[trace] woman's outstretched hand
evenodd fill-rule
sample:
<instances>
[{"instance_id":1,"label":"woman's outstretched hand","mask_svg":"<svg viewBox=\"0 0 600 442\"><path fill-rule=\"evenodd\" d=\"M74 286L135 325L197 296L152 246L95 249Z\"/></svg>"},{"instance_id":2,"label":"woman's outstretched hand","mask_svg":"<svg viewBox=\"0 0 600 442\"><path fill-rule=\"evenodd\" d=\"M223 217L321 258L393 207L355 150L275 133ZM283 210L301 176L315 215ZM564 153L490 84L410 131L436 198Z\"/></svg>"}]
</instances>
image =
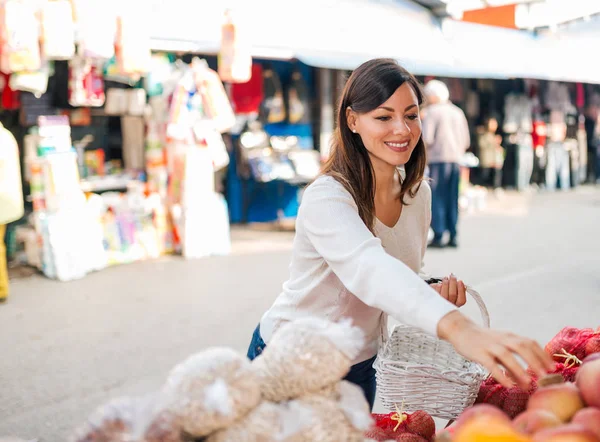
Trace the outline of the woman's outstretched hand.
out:
<instances>
[{"instance_id":1,"label":"woman's outstretched hand","mask_svg":"<svg viewBox=\"0 0 600 442\"><path fill-rule=\"evenodd\" d=\"M442 297L458 307L462 307L466 302L466 286L462 280L458 280L454 274L452 274L444 278L441 283L431 284L431 287L439 293Z\"/></svg>"},{"instance_id":2,"label":"woman's outstretched hand","mask_svg":"<svg viewBox=\"0 0 600 442\"><path fill-rule=\"evenodd\" d=\"M457 352L469 360L476 362L484 366L497 381L507 388L513 387L515 383L526 391L529 387L531 379L516 357L523 360L538 376L542 376L553 370L555 365L551 358L536 341L510 333L492 330L478 326L458 311L454 311L444 316L438 325L438 336L452 344Z\"/></svg>"}]
</instances>

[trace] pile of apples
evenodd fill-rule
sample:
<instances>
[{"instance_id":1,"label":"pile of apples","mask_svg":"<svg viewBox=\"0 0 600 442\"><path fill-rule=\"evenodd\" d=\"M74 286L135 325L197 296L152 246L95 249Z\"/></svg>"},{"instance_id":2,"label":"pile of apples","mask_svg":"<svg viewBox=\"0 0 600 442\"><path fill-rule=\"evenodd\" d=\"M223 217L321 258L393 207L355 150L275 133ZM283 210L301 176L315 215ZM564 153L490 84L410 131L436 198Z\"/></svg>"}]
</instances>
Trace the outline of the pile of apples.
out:
<instances>
[{"instance_id":1,"label":"pile of apples","mask_svg":"<svg viewBox=\"0 0 600 442\"><path fill-rule=\"evenodd\" d=\"M488 404L479 404L465 411L451 428L441 433L436 440L459 442L484 442L491 441L524 442L600 442L600 353L596 353L585 358L577 373L575 382L565 382L560 376L551 378L549 384L539 388L530 398L525 411L511 421L508 415L498 408Z\"/></svg>"}]
</instances>

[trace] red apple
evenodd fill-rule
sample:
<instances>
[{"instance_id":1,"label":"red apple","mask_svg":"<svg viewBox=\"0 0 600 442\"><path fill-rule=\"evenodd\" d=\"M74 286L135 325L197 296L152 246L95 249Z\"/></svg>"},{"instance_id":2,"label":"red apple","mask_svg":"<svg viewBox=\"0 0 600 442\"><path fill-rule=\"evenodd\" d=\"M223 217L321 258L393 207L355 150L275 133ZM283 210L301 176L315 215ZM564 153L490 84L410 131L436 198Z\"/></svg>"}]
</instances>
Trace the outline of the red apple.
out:
<instances>
[{"instance_id":1,"label":"red apple","mask_svg":"<svg viewBox=\"0 0 600 442\"><path fill-rule=\"evenodd\" d=\"M589 355L583 360L583 364L585 364L592 361L600 359L600 352L598 353L594 353Z\"/></svg>"},{"instance_id":2,"label":"red apple","mask_svg":"<svg viewBox=\"0 0 600 442\"><path fill-rule=\"evenodd\" d=\"M589 407L581 410L573 417L572 423L578 424L588 429L594 433L600 441L600 408Z\"/></svg>"},{"instance_id":3,"label":"red apple","mask_svg":"<svg viewBox=\"0 0 600 442\"><path fill-rule=\"evenodd\" d=\"M533 442L598 442L595 436L591 431L580 425L574 424L570 424L558 427L541 431L535 434L533 438Z\"/></svg>"},{"instance_id":4,"label":"red apple","mask_svg":"<svg viewBox=\"0 0 600 442\"><path fill-rule=\"evenodd\" d=\"M588 406L600 408L600 360L593 360L592 362L588 361L579 368L576 379L576 383L580 390L584 401Z\"/></svg>"},{"instance_id":5,"label":"red apple","mask_svg":"<svg viewBox=\"0 0 600 442\"><path fill-rule=\"evenodd\" d=\"M529 410L543 410L551 412L563 422L569 422L576 412L583 408L584 404L578 389L574 384L570 383L551 385L537 390L530 398L527 408Z\"/></svg>"},{"instance_id":6,"label":"red apple","mask_svg":"<svg viewBox=\"0 0 600 442\"><path fill-rule=\"evenodd\" d=\"M541 430L553 428L561 425L562 423L553 413L543 410L529 410L520 414L513 422L513 427L521 433L529 435L536 433Z\"/></svg>"},{"instance_id":7,"label":"red apple","mask_svg":"<svg viewBox=\"0 0 600 442\"><path fill-rule=\"evenodd\" d=\"M483 420L488 421L510 423L509 417L501 410L493 405L485 404L477 404L465 410L459 417L455 425L456 429L468 422L475 420Z\"/></svg>"}]
</instances>

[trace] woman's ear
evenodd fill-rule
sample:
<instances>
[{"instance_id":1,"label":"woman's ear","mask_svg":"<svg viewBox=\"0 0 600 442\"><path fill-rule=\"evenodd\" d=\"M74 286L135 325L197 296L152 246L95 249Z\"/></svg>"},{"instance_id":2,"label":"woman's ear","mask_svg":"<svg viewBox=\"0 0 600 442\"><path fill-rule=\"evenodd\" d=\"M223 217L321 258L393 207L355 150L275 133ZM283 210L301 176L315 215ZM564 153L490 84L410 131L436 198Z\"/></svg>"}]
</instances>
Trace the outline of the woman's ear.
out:
<instances>
[{"instance_id":1,"label":"woman's ear","mask_svg":"<svg viewBox=\"0 0 600 442\"><path fill-rule=\"evenodd\" d=\"M356 129L357 116L356 111L355 113L349 105L346 109L346 121L349 128L352 132L356 133L357 127Z\"/></svg>"}]
</instances>

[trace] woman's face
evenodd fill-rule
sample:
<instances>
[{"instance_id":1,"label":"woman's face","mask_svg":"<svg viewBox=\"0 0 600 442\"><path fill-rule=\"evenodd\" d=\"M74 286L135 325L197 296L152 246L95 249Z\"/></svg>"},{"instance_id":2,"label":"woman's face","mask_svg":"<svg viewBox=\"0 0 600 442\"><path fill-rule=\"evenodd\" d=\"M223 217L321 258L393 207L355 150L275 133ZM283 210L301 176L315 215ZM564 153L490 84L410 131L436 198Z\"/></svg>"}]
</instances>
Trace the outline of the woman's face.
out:
<instances>
[{"instance_id":1,"label":"woman's face","mask_svg":"<svg viewBox=\"0 0 600 442\"><path fill-rule=\"evenodd\" d=\"M347 120L350 129L360 136L373 161L377 163L398 167L407 163L421 136L422 129L419 111L418 98L410 83L406 82L401 85L387 101L377 108L364 114L359 114L348 108L347 113Z\"/></svg>"}]
</instances>

